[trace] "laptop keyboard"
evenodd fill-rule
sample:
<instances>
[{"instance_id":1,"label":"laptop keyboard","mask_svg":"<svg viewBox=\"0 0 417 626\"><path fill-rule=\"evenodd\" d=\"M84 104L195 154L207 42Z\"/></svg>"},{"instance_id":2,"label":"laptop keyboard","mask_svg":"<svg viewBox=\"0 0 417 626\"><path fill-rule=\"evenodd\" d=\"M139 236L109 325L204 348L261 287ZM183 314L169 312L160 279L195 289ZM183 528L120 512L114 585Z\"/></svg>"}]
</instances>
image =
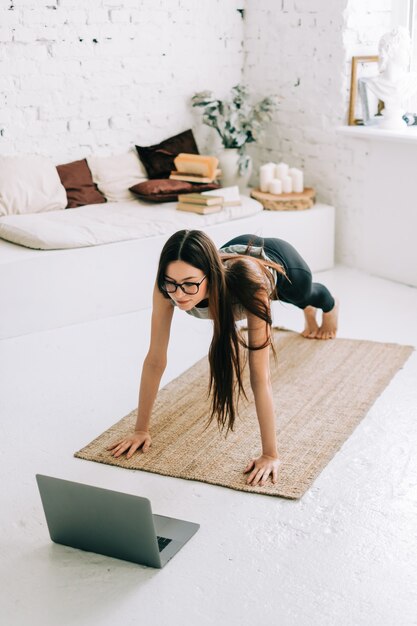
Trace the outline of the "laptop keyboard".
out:
<instances>
[{"instance_id":1,"label":"laptop keyboard","mask_svg":"<svg viewBox=\"0 0 417 626\"><path fill-rule=\"evenodd\" d=\"M172 539L167 538L158 536L157 538L158 542L158 547L160 552L171 543Z\"/></svg>"}]
</instances>

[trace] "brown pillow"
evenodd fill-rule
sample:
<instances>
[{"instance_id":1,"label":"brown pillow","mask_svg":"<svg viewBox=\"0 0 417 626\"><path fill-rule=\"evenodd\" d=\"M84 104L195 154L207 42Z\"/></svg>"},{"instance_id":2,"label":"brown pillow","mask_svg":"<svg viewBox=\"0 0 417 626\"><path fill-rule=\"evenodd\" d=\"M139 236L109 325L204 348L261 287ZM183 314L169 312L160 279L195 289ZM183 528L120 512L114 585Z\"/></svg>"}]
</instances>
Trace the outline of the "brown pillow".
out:
<instances>
[{"instance_id":1,"label":"brown pillow","mask_svg":"<svg viewBox=\"0 0 417 626\"><path fill-rule=\"evenodd\" d=\"M66 164L57 166L57 170L62 184L66 189L68 203L66 208L75 208L83 205L104 203L107 201L104 195L98 189L92 178L92 175L87 163L87 159L83 159Z\"/></svg>"},{"instance_id":2,"label":"brown pillow","mask_svg":"<svg viewBox=\"0 0 417 626\"><path fill-rule=\"evenodd\" d=\"M168 178L172 170L175 170L174 160L177 155L181 153L199 154L192 130L190 129L165 140L158 144L146 147L136 146L139 157L143 164L150 179L157 179Z\"/></svg>"},{"instance_id":3,"label":"brown pillow","mask_svg":"<svg viewBox=\"0 0 417 626\"><path fill-rule=\"evenodd\" d=\"M199 183L194 184L189 182L167 179L154 179L139 183L129 188L138 198L151 202L163 202L174 201L178 199L178 194L207 191L213 189L217 189L221 186L216 183L209 183L205 184Z\"/></svg>"}]
</instances>

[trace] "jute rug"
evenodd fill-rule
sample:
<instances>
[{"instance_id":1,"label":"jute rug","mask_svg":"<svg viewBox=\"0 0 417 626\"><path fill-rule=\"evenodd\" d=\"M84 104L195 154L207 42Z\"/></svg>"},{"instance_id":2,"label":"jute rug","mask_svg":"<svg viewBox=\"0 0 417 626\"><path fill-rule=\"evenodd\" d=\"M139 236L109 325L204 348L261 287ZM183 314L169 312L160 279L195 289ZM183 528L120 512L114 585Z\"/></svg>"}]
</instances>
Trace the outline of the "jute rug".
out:
<instances>
[{"instance_id":1,"label":"jute rug","mask_svg":"<svg viewBox=\"0 0 417 626\"><path fill-rule=\"evenodd\" d=\"M260 438L254 404L246 370L245 383L249 402L241 402L234 431L226 437L220 433L215 422L206 429L210 403L207 398L208 364L206 357L160 390L154 408L151 427L153 445L147 453L136 453L129 461L124 457L116 459L106 450L107 445L133 430L136 419L136 409L74 455L80 458L127 468L205 482L234 489L294 499L302 496L362 419L397 371L403 366L414 348L408 346L359 340L338 339L330 341L307 340L290 331L276 331L275 339L278 358L276 363L271 359L273 389L277 418L277 435L281 464L277 483L258 487L247 486L243 470L250 459L260 454Z\"/></svg>"}]
</instances>

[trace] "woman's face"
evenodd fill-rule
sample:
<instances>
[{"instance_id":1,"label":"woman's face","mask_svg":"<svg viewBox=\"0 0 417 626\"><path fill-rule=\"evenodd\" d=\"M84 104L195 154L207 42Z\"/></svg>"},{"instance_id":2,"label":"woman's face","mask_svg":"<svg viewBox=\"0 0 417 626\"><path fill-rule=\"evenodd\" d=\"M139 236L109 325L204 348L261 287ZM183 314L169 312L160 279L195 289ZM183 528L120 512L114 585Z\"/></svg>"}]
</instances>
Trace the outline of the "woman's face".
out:
<instances>
[{"instance_id":1,"label":"woman's face","mask_svg":"<svg viewBox=\"0 0 417 626\"><path fill-rule=\"evenodd\" d=\"M208 282L203 271L183 261L180 260L172 262L166 267L165 278L167 282L172 282L183 286L187 289L186 283L201 283L196 294L187 294L178 286L176 291L168 294L180 309L185 311L190 310L208 297Z\"/></svg>"}]
</instances>

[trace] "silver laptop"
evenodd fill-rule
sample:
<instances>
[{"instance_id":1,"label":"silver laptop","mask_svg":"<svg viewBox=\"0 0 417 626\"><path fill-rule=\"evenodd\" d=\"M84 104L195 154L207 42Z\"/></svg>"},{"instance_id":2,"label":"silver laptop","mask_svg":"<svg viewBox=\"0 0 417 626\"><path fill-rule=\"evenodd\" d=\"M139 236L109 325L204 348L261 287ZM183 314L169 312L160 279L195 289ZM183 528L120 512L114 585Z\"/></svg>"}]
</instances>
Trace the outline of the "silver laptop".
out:
<instances>
[{"instance_id":1,"label":"silver laptop","mask_svg":"<svg viewBox=\"0 0 417 626\"><path fill-rule=\"evenodd\" d=\"M42 475L36 475L38 485L50 535L53 542L156 568L162 568L198 530L199 524L152 514L150 501L145 498Z\"/></svg>"}]
</instances>

